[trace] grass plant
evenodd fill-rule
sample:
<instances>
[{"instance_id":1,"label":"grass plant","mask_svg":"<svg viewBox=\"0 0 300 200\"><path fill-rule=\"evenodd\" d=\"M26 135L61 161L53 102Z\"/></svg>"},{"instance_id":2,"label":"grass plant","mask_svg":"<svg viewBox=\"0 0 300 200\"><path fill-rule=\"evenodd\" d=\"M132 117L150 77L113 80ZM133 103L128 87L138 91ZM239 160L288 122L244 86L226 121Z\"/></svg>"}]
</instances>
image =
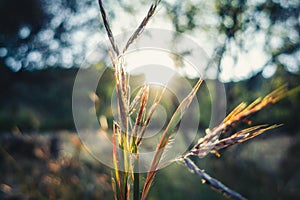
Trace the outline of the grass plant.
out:
<instances>
[{"instance_id":1,"label":"grass plant","mask_svg":"<svg viewBox=\"0 0 300 200\"><path fill-rule=\"evenodd\" d=\"M98 0L103 21L112 49L109 53L111 57L116 87L118 112L117 118L113 124L113 133L112 137L113 143L113 161L114 165L112 181L112 186L114 193L114 198L120 200L134 199L135 200L146 200L165 151L165 149L172 139L174 131L185 113L200 87L203 80L200 78L191 91L179 105L168 122L161 135L154 154L149 171L145 177L145 181L141 184L140 180L142 175L133 170L139 167L139 159L140 147L143 141L144 134L164 94L164 90L156 97L154 101L150 100L149 95L151 87L145 83L136 94L134 98L130 97L129 75L126 68L123 56L128 48L142 33L150 19L156 11L160 0L156 0L150 7L146 16L135 31L128 40L124 48L120 51L112 33L102 0ZM202 158L211 153L219 156L219 150L226 148L235 144L241 143L251 139L267 131L278 127L282 125L261 125L251 126L251 122L250 117L264 108L277 102L292 92L288 90L286 85L278 88L263 98L259 98L250 104L242 103L229 113L221 123L212 129L206 129L206 134L188 151L171 162L181 162L193 173L199 176L203 183L231 198L236 199L247 199L240 194L232 190L200 169L196 165L191 157ZM233 128L240 123L246 123L249 127L231 134ZM134 118L133 123L130 121Z\"/></svg>"}]
</instances>

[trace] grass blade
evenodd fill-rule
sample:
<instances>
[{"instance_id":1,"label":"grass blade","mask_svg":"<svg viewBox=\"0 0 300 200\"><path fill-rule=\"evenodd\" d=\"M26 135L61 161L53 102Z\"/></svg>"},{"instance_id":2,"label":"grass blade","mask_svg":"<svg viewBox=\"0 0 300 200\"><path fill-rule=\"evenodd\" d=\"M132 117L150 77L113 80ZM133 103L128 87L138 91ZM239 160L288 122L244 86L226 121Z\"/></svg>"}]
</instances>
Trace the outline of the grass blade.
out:
<instances>
[{"instance_id":1,"label":"grass blade","mask_svg":"<svg viewBox=\"0 0 300 200\"><path fill-rule=\"evenodd\" d=\"M117 137L119 137L119 131L117 126L114 122L113 129L112 141L113 143L113 162L115 175L115 179L113 179L113 181L117 187L113 188L116 192L116 196L118 196L118 199L124 199L124 197L122 197L123 192L121 192L122 190L120 174L119 167L118 159L117 144Z\"/></svg>"},{"instance_id":2,"label":"grass blade","mask_svg":"<svg viewBox=\"0 0 300 200\"><path fill-rule=\"evenodd\" d=\"M171 137L171 135L176 126L180 121L182 117L183 114L185 113L197 92L203 80L201 78L196 84L193 89L190 93L180 104L174 113L172 117L162 135L159 143L156 148L155 154L151 164L150 170L147 176L144 187L142 193L142 198L140 199L144 200L146 198L155 175L157 171L157 167L160 161L164 151L164 149L167 145L168 144Z\"/></svg>"}]
</instances>

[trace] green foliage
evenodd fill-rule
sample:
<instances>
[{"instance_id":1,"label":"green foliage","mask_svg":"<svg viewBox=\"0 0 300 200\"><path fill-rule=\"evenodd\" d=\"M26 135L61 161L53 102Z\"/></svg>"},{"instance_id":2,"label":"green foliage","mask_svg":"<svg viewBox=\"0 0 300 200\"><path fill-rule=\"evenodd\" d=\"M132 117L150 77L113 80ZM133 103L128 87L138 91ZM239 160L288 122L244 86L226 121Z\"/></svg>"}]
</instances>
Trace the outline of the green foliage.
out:
<instances>
[{"instance_id":1,"label":"green foliage","mask_svg":"<svg viewBox=\"0 0 300 200\"><path fill-rule=\"evenodd\" d=\"M15 73L9 70L1 74L6 79L0 79L1 84L0 88L1 94L1 106L0 115L1 121L0 126L0 130L10 130L15 127L18 127L23 130L71 129L74 127L72 117L72 109L71 105L72 101L72 89L76 71L75 69L70 70L52 69L36 71L22 71Z\"/></svg>"}]
</instances>

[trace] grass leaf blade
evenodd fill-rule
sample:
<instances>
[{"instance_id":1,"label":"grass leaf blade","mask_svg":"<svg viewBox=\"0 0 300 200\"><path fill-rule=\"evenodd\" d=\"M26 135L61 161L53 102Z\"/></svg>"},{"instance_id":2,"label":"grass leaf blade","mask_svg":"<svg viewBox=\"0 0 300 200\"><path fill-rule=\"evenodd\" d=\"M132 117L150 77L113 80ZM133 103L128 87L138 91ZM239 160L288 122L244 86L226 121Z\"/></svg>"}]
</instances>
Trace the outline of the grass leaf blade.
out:
<instances>
[{"instance_id":1,"label":"grass leaf blade","mask_svg":"<svg viewBox=\"0 0 300 200\"><path fill-rule=\"evenodd\" d=\"M159 143L156 148L155 154L151 164L150 170L147 176L144 187L142 193L142 199L145 199L149 191L155 175L157 171L157 168L163 154L165 148L169 142L173 130L180 121L182 117L182 115L186 112L196 93L200 87L203 81L204 80L200 79L199 80L194 87L187 97L182 101L174 113L172 117L162 135Z\"/></svg>"}]
</instances>

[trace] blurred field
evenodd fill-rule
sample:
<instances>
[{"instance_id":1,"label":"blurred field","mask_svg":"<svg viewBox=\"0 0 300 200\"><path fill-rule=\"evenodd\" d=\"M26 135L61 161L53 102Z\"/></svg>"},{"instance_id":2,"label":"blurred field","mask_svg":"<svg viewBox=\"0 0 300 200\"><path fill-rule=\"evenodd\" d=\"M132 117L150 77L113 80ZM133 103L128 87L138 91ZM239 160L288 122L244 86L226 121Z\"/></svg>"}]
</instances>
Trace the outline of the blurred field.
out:
<instances>
[{"instance_id":1,"label":"blurred field","mask_svg":"<svg viewBox=\"0 0 300 200\"><path fill-rule=\"evenodd\" d=\"M58 131L15 135L9 134L2 134L0 138L1 150L1 188L0 199L112 199L112 194L110 183L110 175L109 168L95 160L82 145L76 133L67 131ZM212 155L198 163L203 169L211 175L234 189L239 191L250 199L254 199L258 196L264 199L298 199L300 195L300 171L299 150L300 139L275 131L272 135L264 136L243 145L238 145L223 152L221 157L217 158ZM174 164L161 170L158 175L150 194L150 199L226 199L219 194L202 185L198 178L189 172L184 166ZM163 191L174 191L169 193Z\"/></svg>"},{"instance_id":2,"label":"blurred field","mask_svg":"<svg viewBox=\"0 0 300 200\"><path fill-rule=\"evenodd\" d=\"M1 84L0 137L1 158L0 171L0 199L112 199L110 172L109 168L93 158L83 147L79 139L73 123L71 103L72 99L72 86L76 70L48 69L34 72L20 71L16 73L6 70L5 79L0 79ZM251 199L293 199L298 200L300 196L300 150L299 115L296 111L300 109L299 95L294 95L263 111L254 117L254 124L265 124L284 123L284 126L269 132L243 145L238 145L221 152L221 157L217 158L213 155L209 156L198 163L201 168L228 186ZM159 171L158 175L150 192L149 199L226 199L203 184L199 179L188 171L184 166L174 164ZM280 71L271 80L263 79L260 74L246 81L226 84L228 107L228 111L242 101L251 101L257 97L262 96L286 81L293 87L298 86L299 76ZM110 127L112 116L109 108L112 89L112 75L108 69L101 86L96 92L100 98L97 107L99 115L106 115ZM203 128L208 127L210 116L210 101L204 86L197 95L200 105L201 119L199 123L199 132L203 134ZM196 81L191 79L191 85ZM84 116L89 122L88 116ZM88 70L98 70L92 68Z\"/></svg>"}]
</instances>

